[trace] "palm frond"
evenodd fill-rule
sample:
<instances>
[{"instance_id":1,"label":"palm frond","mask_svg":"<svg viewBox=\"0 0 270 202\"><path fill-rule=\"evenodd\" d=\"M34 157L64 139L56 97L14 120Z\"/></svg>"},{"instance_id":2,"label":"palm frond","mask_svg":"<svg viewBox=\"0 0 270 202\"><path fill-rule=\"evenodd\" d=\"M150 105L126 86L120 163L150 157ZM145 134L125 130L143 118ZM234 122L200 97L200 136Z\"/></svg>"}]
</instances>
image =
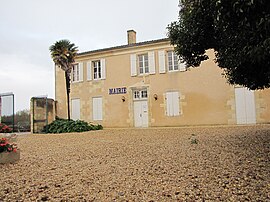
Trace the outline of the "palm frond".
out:
<instances>
[{"instance_id":1,"label":"palm frond","mask_svg":"<svg viewBox=\"0 0 270 202\"><path fill-rule=\"evenodd\" d=\"M69 40L63 39L65 40L60 40L55 42L54 44L49 47L50 53L51 51L51 56L55 64L65 71L70 71L71 67L72 69L72 65L75 61L75 58L78 52L78 46L77 48L73 42L72 44Z\"/></svg>"}]
</instances>

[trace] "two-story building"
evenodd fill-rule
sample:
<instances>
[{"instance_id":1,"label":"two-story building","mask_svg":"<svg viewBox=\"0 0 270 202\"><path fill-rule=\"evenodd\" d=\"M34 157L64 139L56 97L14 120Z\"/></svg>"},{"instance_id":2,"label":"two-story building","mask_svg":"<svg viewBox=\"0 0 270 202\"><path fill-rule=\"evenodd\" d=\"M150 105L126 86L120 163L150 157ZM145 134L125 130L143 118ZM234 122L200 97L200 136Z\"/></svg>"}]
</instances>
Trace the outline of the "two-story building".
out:
<instances>
[{"instance_id":1,"label":"two-story building","mask_svg":"<svg viewBox=\"0 0 270 202\"><path fill-rule=\"evenodd\" d=\"M208 50L209 59L205 61L197 68L186 69L184 64L179 63L178 57L174 52L174 47L170 45L169 38L136 43L136 31L128 30L128 44L114 47L79 53L76 59L76 64L72 70L70 102L72 119L81 119L88 122L99 123L106 127L140 127L173 126L226 124L245 124L270 123L270 90L250 91L244 88L227 84L226 80L222 75L222 71L214 62L214 50ZM66 119L67 107L64 73L60 68L55 67L56 82L55 87L57 106L57 115Z\"/></svg>"}]
</instances>

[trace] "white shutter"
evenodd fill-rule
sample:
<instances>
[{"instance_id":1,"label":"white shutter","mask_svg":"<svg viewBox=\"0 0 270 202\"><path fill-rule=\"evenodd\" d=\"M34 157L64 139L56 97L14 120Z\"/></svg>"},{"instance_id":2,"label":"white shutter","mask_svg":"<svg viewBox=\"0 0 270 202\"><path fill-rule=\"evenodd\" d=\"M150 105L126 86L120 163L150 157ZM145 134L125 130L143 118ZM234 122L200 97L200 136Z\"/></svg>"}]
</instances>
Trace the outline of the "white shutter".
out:
<instances>
[{"instance_id":1,"label":"white shutter","mask_svg":"<svg viewBox=\"0 0 270 202\"><path fill-rule=\"evenodd\" d=\"M87 80L92 80L92 67L91 66L92 62L90 61L88 61L87 64Z\"/></svg>"},{"instance_id":2,"label":"white shutter","mask_svg":"<svg viewBox=\"0 0 270 202\"><path fill-rule=\"evenodd\" d=\"M80 99L72 99L71 102L71 109L72 107L71 112L71 117L73 120L77 120L80 119Z\"/></svg>"},{"instance_id":3,"label":"white shutter","mask_svg":"<svg viewBox=\"0 0 270 202\"><path fill-rule=\"evenodd\" d=\"M75 79L74 75L75 67L77 67L73 65L71 72L70 78L72 83L74 82L74 77Z\"/></svg>"},{"instance_id":4,"label":"white shutter","mask_svg":"<svg viewBox=\"0 0 270 202\"><path fill-rule=\"evenodd\" d=\"M179 70L182 71L186 71L186 64L180 61L180 57L178 60L178 62Z\"/></svg>"},{"instance_id":5,"label":"white shutter","mask_svg":"<svg viewBox=\"0 0 270 202\"><path fill-rule=\"evenodd\" d=\"M254 91L251 91L247 89L244 90L246 90L245 92L246 106L247 123L248 124L255 124L256 122L256 107L255 102Z\"/></svg>"},{"instance_id":6,"label":"white shutter","mask_svg":"<svg viewBox=\"0 0 270 202\"><path fill-rule=\"evenodd\" d=\"M173 92L172 94L173 100L172 98L173 102L172 105L173 103L173 114L174 116L178 116L179 114L179 93L177 92Z\"/></svg>"},{"instance_id":7,"label":"white shutter","mask_svg":"<svg viewBox=\"0 0 270 202\"><path fill-rule=\"evenodd\" d=\"M106 70L105 59L102 59L100 60L101 64L101 79L106 79Z\"/></svg>"},{"instance_id":8,"label":"white shutter","mask_svg":"<svg viewBox=\"0 0 270 202\"><path fill-rule=\"evenodd\" d=\"M249 91L248 89L244 88L235 88L235 96L236 112L236 116L237 124L252 124L256 123L256 107L255 102L254 91Z\"/></svg>"},{"instance_id":9,"label":"white shutter","mask_svg":"<svg viewBox=\"0 0 270 202\"><path fill-rule=\"evenodd\" d=\"M153 50L152 52L148 52L149 64L149 73L151 74L155 74L155 55Z\"/></svg>"},{"instance_id":10,"label":"white shutter","mask_svg":"<svg viewBox=\"0 0 270 202\"><path fill-rule=\"evenodd\" d=\"M100 97L96 98L93 98L93 120L102 120L102 98Z\"/></svg>"},{"instance_id":11,"label":"white shutter","mask_svg":"<svg viewBox=\"0 0 270 202\"><path fill-rule=\"evenodd\" d=\"M167 116L179 116L180 112L179 111L179 93L177 92L167 92L166 95L166 102Z\"/></svg>"},{"instance_id":12,"label":"white shutter","mask_svg":"<svg viewBox=\"0 0 270 202\"><path fill-rule=\"evenodd\" d=\"M137 74L137 67L136 63L137 65L136 58L136 54L132 54L131 56L130 54L130 58L131 70L131 76L136 76Z\"/></svg>"},{"instance_id":13,"label":"white shutter","mask_svg":"<svg viewBox=\"0 0 270 202\"><path fill-rule=\"evenodd\" d=\"M79 63L78 67L79 69L79 81L83 81L83 63Z\"/></svg>"},{"instance_id":14,"label":"white shutter","mask_svg":"<svg viewBox=\"0 0 270 202\"><path fill-rule=\"evenodd\" d=\"M96 98L93 98L92 101L92 106L93 116L93 120L97 120L97 103Z\"/></svg>"},{"instance_id":15,"label":"white shutter","mask_svg":"<svg viewBox=\"0 0 270 202\"><path fill-rule=\"evenodd\" d=\"M166 69L165 65L166 67L165 62L165 51L158 51L159 59L159 73L165 73L165 67Z\"/></svg>"},{"instance_id":16,"label":"white shutter","mask_svg":"<svg viewBox=\"0 0 270 202\"><path fill-rule=\"evenodd\" d=\"M173 99L172 101L173 97L172 99L172 93L171 92L167 92L166 95L166 104L167 116L173 116L173 107L172 103Z\"/></svg>"},{"instance_id":17,"label":"white shutter","mask_svg":"<svg viewBox=\"0 0 270 202\"><path fill-rule=\"evenodd\" d=\"M102 120L102 98L99 98L98 105L98 119L101 120Z\"/></svg>"},{"instance_id":18,"label":"white shutter","mask_svg":"<svg viewBox=\"0 0 270 202\"><path fill-rule=\"evenodd\" d=\"M245 95L245 89L243 88L235 88L235 96L236 108L236 112L237 124L245 124L246 122L246 118Z\"/></svg>"}]
</instances>

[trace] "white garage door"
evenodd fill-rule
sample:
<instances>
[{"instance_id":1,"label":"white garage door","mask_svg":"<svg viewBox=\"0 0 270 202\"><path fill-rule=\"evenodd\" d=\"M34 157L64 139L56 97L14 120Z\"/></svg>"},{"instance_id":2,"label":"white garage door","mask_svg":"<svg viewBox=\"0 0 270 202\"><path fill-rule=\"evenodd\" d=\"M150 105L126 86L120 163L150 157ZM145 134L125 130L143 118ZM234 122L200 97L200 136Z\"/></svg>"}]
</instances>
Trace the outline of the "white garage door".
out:
<instances>
[{"instance_id":1,"label":"white garage door","mask_svg":"<svg viewBox=\"0 0 270 202\"><path fill-rule=\"evenodd\" d=\"M237 124L255 124L256 122L256 111L255 106L254 91L251 91L245 88L235 88L235 94L236 108L236 112Z\"/></svg>"}]
</instances>

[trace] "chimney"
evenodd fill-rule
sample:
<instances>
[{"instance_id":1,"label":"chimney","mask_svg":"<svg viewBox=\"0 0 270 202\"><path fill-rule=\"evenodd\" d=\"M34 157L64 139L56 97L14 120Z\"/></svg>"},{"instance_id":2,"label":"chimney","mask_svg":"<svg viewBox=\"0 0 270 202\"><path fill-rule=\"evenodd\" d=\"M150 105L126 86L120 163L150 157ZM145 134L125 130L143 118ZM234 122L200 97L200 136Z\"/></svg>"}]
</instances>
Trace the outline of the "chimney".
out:
<instances>
[{"instance_id":1,"label":"chimney","mask_svg":"<svg viewBox=\"0 0 270 202\"><path fill-rule=\"evenodd\" d=\"M136 42L136 32L133 30L129 30L127 31L128 41L128 45L133 44L137 43Z\"/></svg>"}]
</instances>

